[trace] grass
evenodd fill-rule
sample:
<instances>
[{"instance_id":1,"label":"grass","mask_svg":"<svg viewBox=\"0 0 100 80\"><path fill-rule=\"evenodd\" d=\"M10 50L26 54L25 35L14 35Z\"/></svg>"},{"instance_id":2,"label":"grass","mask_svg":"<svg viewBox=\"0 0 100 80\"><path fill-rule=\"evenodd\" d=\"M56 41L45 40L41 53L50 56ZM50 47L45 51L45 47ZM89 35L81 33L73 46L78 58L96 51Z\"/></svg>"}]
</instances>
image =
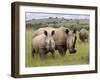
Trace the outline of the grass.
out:
<instances>
[{"instance_id":1,"label":"grass","mask_svg":"<svg viewBox=\"0 0 100 80\"><path fill-rule=\"evenodd\" d=\"M77 34L77 40L76 44L77 52L76 54L70 54L68 50L67 51L65 56L63 57L62 58L58 52L57 50L55 54L55 59L53 59L51 53L49 53L47 54L45 59L43 60L42 61L37 53L33 59L31 52L32 51L31 48L32 36L33 30L31 29L26 29L26 67L30 67L45 66L49 66L64 65L74 65L78 64L76 65L81 64L89 64L89 42L83 43L79 40L78 33Z\"/></svg>"}]
</instances>

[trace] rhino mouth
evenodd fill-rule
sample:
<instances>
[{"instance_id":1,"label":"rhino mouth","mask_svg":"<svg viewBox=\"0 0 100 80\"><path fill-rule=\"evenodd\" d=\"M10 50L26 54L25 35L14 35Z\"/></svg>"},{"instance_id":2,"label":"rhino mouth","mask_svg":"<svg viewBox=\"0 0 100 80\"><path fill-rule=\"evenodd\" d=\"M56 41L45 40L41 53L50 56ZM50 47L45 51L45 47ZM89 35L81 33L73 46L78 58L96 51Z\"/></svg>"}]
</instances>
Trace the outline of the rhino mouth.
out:
<instances>
[{"instance_id":1,"label":"rhino mouth","mask_svg":"<svg viewBox=\"0 0 100 80\"><path fill-rule=\"evenodd\" d=\"M70 54L75 53L78 51L75 49L71 49L69 50Z\"/></svg>"}]
</instances>

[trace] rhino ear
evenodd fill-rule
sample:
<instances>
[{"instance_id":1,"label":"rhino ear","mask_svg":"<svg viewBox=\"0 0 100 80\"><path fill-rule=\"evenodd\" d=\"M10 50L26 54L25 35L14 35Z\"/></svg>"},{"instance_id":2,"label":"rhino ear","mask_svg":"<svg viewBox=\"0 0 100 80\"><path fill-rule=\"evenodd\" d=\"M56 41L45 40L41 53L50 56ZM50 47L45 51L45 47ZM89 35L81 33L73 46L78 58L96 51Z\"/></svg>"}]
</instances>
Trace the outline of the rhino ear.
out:
<instances>
[{"instance_id":1,"label":"rhino ear","mask_svg":"<svg viewBox=\"0 0 100 80\"><path fill-rule=\"evenodd\" d=\"M54 29L51 33L52 37L55 33L55 32Z\"/></svg>"},{"instance_id":2,"label":"rhino ear","mask_svg":"<svg viewBox=\"0 0 100 80\"><path fill-rule=\"evenodd\" d=\"M47 37L48 34L47 31L44 31L44 33Z\"/></svg>"},{"instance_id":3,"label":"rhino ear","mask_svg":"<svg viewBox=\"0 0 100 80\"><path fill-rule=\"evenodd\" d=\"M67 29L65 31L67 35L69 32L69 30Z\"/></svg>"},{"instance_id":4,"label":"rhino ear","mask_svg":"<svg viewBox=\"0 0 100 80\"><path fill-rule=\"evenodd\" d=\"M76 29L74 29L73 32L74 33L76 34Z\"/></svg>"}]
</instances>

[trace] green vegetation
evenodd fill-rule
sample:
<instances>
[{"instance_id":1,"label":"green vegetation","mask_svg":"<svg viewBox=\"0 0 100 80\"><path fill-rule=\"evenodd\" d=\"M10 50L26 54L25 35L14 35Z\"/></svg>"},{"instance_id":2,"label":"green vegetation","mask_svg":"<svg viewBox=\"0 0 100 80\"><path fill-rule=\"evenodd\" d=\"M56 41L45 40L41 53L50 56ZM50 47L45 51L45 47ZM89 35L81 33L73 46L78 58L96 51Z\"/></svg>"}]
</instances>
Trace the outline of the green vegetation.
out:
<instances>
[{"instance_id":1,"label":"green vegetation","mask_svg":"<svg viewBox=\"0 0 100 80\"><path fill-rule=\"evenodd\" d=\"M50 17L48 18L41 19L37 19L27 20L26 23L26 27L29 28L34 28L32 29L36 28L35 29L42 27L58 27L63 26L67 28L72 28L70 29L77 28L75 29L79 30L83 27L88 30L89 30L89 19L72 19L58 18L54 18Z\"/></svg>"},{"instance_id":2,"label":"green vegetation","mask_svg":"<svg viewBox=\"0 0 100 80\"><path fill-rule=\"evenodd\" d=\"M31 51L32 47L31 49L32 45L31 47L32 43L31 44L32 40L32 34L34 31L34 29L30 28L26 28L26 67L30 67L43 66L50 66L54 65L52 66L61 65L72 65L76 64L74 65L79 64L89 64L89 42L83 43L79 40L78 33L77 31L77 40L76 44L77 52L76 54L70 54L68 50L67 51L65 56L63 57L60 56L57 50L55 53L55 59L52 58L51 53L49 53L47 54L45 59L43 60L41 60L38 54L33 58L31 53L32 49Z\"/></svg>"}]
</instances>

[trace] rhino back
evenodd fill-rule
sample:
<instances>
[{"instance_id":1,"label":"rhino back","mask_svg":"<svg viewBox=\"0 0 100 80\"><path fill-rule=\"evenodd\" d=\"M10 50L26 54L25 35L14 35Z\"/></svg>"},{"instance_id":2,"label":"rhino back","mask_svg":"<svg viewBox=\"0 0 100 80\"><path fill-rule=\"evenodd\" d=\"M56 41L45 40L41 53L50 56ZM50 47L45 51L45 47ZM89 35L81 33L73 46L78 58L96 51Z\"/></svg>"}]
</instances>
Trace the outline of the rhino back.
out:
<instances>
[{"instance_id":1,"label":"rhino back","mask_svg":"<svg viewBox=\"0 0 100 80\"><path fill-rule=\"evenodd\" d=\"M40 28L34 32L33 33L33 38L44 33L45 29L47 31L50 36L51 34L51 33L54 29L55 31L55 28L49 27L43 27L45 28Z\"/></svg>"}]
</instances>

